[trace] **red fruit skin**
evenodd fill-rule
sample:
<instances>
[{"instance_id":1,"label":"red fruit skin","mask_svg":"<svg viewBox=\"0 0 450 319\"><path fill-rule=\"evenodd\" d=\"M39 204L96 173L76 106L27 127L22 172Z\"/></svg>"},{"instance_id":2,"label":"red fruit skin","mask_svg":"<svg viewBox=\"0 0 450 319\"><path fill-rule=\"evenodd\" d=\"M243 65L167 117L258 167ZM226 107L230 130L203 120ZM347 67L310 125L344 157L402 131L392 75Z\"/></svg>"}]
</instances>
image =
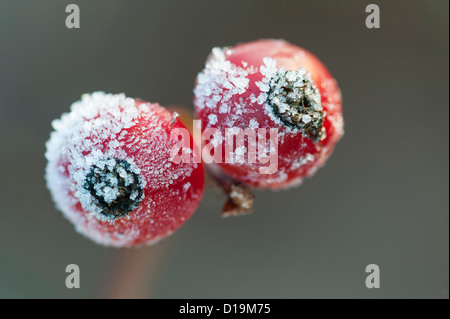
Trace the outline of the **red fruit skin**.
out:
<instances>
[{"instance_id":1,"label":"red fruit skin","mask_svg":"<svg viewBox=\"0 0 450 319\"><path fill-rule=\"evenodd\" d=\"M303 178L312 176L318 168L322 166L333 151L334 147L343 134L342 98L338 85L330 73L321 61L311 53L304 49L282 40L259 40L252 42L239 44L235 46L224 49L225 60L230 62L235 67L247 70L255 68L257 72L248 72L248 88L241 94L235 94L226 102L229 106L228 112L223 113L219 111L223 104L222 99L211 107L205 106L204 89L205 81L201 78L206 69L197 78L194 101L197 118L201 120L202 130L213 127L219 129L224 135L224 129L230 127L230 123L244 130L249 127L250 120L256 120L260 128L277 128L279 133L278 142L278 170L273 174L261 174L259 169L268 164L254 163L247 163L247 157L244 164L225 163L224 159L219 165L228 175L237 180L254 187L261 188L280 189L298 185L302 182ZM260 104L250 98L253 93L256 97L262 92L256 83L263 78L263 74L259 71L265 57L273 58L276 62L276 68L284 67L288 70L296 70L303 67L309 72L321 95L321 104L326 115L324 119L325 137L317 143L298 132L294 132L282 124L274 122L265 109L265 104ZM227 91L227 88L220 87L218 95L222 98ZM212 124L208 117L213 114L217 117L217 122ZM204 86L199 90L199 83ZM215 58L210 56L210 60Z\"/></svg>"},{"instance_id":2,"label":"red fruit skin","mask_svg":"<svg viewBox=\"0 0 450 319\"><path fill-rule=\"evenodd\" d=\"M57 206L75 226L77 231L98 243L109 246L128 247L143 244L151 244L170 234L184 224L194 212L202 198L204 186L204 171L201 163L173 163L170 158L170 150L176 142L170 138L171 131L177 128L186 128L179 120L174 120L170 112L156 104L135 100L136 108L145 105L144 111L132 120L134 124L128 128L122 128L111 136L87 136L93 141L94 147L76 147L80 145L72 142L76 134L83 134L86 125L92 129L93 121L102 115L68 121L64 125L73 125L69 132L62 129L56 130L47 144L47 154L48 164L46 170L47 185ZM81 200L74 195L80 184L74 177L74 164L77 160L72 154L78 152L87 158L94 149L105 154L111 153L110 141L118 140L121 135L120 144L115 150L121 159L132 161L136 167L140 169L140 178L145 181L144 197L139 206L125 217L113 221L101 220L82 207ZM72 114L76 112L72 106ZM104 93L98 92L92 95ZM191 147L193 143L191 136Z\"/></svg>"}]
</instances>

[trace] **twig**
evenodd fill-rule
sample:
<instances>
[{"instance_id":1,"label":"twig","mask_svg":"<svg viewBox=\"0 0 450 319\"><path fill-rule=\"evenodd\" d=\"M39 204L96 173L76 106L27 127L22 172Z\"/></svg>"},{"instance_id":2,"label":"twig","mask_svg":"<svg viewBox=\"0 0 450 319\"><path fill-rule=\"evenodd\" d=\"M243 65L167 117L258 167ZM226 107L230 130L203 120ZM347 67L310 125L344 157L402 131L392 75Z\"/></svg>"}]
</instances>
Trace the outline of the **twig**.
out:
<instances>
[{"instance_id":1,"label":"twig","mask_svg":"<svg viewBox=\"0 0 450 319\"><path fill-rule=\"evenodd\" d=\"M233 179L223 172L216 164L212 163L210 164L206 164L206 168L215 181L225 194L227 199L222 209L221 214L222 217L237 216L247 214L252 212L255 197L248 186Z\"/></svg>"},{"instance_id":2,"label":"twig","mask_svg":"<svg viewBox=\"0 0 450 319\"><path fill-rule=\"evenodd\" d=\"M162 268L172 245L170 237L152 246L145 246L134 248L124 248L116 250L112 255L110 263L111 266L107 268L103 283L100 289L99 298L116 299L127 299L146 298L154 293L155 285Z\"/></svg>"}]
</instances>

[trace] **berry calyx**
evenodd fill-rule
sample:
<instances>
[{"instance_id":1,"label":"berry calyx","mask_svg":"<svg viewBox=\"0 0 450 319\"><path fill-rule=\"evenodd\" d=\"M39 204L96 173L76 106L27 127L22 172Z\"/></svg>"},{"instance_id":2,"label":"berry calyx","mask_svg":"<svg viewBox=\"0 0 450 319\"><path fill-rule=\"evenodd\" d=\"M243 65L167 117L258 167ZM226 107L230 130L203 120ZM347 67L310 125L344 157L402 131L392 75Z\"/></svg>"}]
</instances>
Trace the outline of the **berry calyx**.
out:
<instances>
[{"instance_id":1,"label":"berry calyx","mask_svg":"<svg viewBox=\"0 0 450 319\"><path fill-rule=\"evenodd\" d=\"M127 97L123 94L112 95L101 92L83 95L81 100L73 104L70 111L52 123L54 129L47 143L46 157L48 161L46 169L46 176L47 185L58 209L73 223L78 231L100 244L119 247L153 243L165 237L183 225L197 208L203 194L204 184L204 173L202 164L192 161L175 163L171 159L170 150L179 143L170 136L173 130L182 129L187 131L184 125L169 111L158 105ZM191 135L189 153L192 157L198 151L194 146Z\"/></svg>"},{"instance_id":2,"label":"berry calyx","mask_svg":"<svg viewBox=\"0 0 450 319\"><path fill-rule=\"evenodd\" d=\"M259 40L230 47L214 48L207 60L203 71L198 74L194 92L194 102L197 118L201 120L202 132L217 128L220 132L219 138L207 141L216 144L222 144L222 154L214 157L221 170L235 180L254 187L277 189L299 185L305 177L310 177L324 164L343 134L342 98L338 85L323 63L311 53L304 49L282 40ZM231 153L240 157L243 161L230 161ZM226 144L234 146L226 151ZM236 131L227 138L227 132ZM236 136L236 143L232 141Z\"/></svg>"},{"instance_id":3,"label":"berry calyx","mask_svg":"<svg viewBox=\"0 0 450 319\"><path fill-rule=\"evenodd\" d=\"M321 104L321 99L319 91L310 76L303 67L296 71L287 71L282 67L277 72L270 77L269 85L268 89L260 86L261 91L267 90L268 95L267 102L272 106L274 114L287 126L299 129L303 132L305 136L317 142L322 135L323 131L324 113Z\"/></svg>"},{"instance_id":4,"label":"berry calyx","mask_svg":"<svg viewBox=\"0 0 450 319\"><path fill-rule=\"evenodd\" d=\"M99 213L112 221L125 216L138 207L142 201L143 197L143 191L142 182L136 170L132 168L131 164L125 160L110 158L104 161L100 161L94 164L90 167L89 172L86 176L83 187L90 193L94 200L93 204L97 206Z\"/></svg>"}]
</instances>

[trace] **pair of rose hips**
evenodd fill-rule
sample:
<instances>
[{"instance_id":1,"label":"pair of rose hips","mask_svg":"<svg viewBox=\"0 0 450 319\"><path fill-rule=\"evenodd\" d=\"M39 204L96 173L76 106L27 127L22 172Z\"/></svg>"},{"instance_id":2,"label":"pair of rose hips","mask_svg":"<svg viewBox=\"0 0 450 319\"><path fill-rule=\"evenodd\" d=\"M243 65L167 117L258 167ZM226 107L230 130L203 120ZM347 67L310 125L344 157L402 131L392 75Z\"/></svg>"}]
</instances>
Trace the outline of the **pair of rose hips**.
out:
<instances>
[{"instance_id":1,"label":"pair of rose hips","mask_svg":"<svg viewBox=\"0 0 450 319\"><path fill-rule=\"evenodd\" d=\"M202 198L204 186L204 171L202 163L192 161L172 162L170 153L177 141L170 134L176 129L184 129L182 122L160 105L126 97L122 94L115 95L98 92L81 96L82 100L72 104L71 111L52 123L54 129L47 144L46 157L48 161L46 172L47 185L57 206L74 225L79 232L99 243L112 246L130 246L155 242L176 230L192 215ZM265 164L246 161L240 163L223 161L215 167L231 179L252 187L278 189L299 184L304 177L312 176L326 160L343 133L343 122L340 91L336 82L326 68L315 56L303 49L281 40L260 40L225 48L214 48L206 63L205 69L198 74L194 94L195 111L203 129L215 128L222 132L228 128L275 128L277 132L277 170L269 174L261 174L259 169ZM192 157L198 152L190 136L190 153ZM249 148L249 140L245 139L244 151Z\"/></svg>"}]
</instances>

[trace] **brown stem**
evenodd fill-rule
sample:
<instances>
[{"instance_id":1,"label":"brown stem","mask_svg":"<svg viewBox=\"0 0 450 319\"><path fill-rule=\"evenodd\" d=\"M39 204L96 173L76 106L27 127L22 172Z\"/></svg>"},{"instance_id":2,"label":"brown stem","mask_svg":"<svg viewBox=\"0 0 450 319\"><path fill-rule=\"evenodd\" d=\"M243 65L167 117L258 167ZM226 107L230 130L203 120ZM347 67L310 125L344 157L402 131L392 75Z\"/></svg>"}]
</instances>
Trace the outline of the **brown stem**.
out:
<instances>
[{"instance_id":1,"label":"brown stem","mask_svg":"<svg viewBox=\"0 0 450 319\"><path fill-rule=\"evenodd\" d=\"M247 214L252 212L255 197L248 186L233 179L226 174L222 172L220 168L216 164L212 163L213 164L206 164L206 168L217 184L220 187L227 197L227 199L222 209L221 214L222 217L237 216Z\"/></svg>"}]
</instances>

